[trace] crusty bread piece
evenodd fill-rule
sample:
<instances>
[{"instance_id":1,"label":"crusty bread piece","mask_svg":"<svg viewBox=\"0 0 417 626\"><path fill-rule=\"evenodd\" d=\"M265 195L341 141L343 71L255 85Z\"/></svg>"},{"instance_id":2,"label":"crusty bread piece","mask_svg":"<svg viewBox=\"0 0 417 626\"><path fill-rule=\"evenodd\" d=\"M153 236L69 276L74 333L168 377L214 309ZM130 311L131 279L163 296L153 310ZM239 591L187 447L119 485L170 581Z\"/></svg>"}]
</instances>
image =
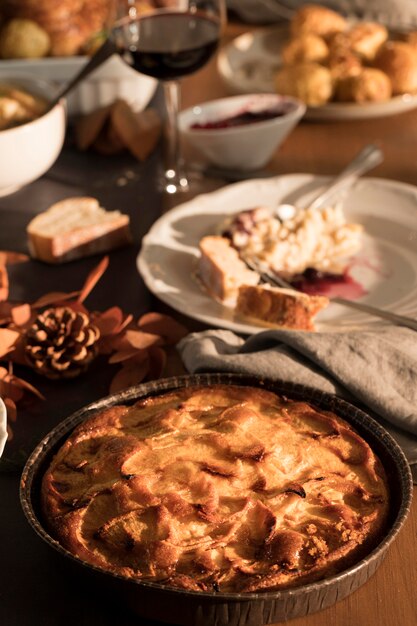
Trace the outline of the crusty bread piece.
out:
<instances>
[{"instance_id":1,"label":"crusty bread piece","mask_svg":"<svg viewBox=\"0 0 417 626\"><path fill-rule=\"evenodd\" d=\"M259 281L259 275L255 272L247 268L244 262L240 259L237 251L232 246L229 239L219 236L206 236L201 239L199 244L201 255L199 260L198 269L199 277L210 294L214 297L222 301L229 301L234 304L235 303L239 286L243 284L256 285Z\"/></svg>"},{"instance_id":2,"label":"crusty bread piece","mask_svg":"<svg viewBox=\"0 0 417 626\"><path fill-rule=\"evenodd\" d=\"M292 290L266 285L243 285L239 287L235 311L242 316L260 321L269 326L282 326L288 328L303 330L315 330L313 319L317 313L328 305L329 301L327 297L321 296L312 296Z\"/></svg>"},{"instance_id":3,"label":"crusty bread piece","mask_svg":"<svg viewBox=\"0 0 417 626\"><path fill-rule=\"evenodd\" d=\"M116 248L131 242L131 236L129 228L129 216L122 214L118 211L107 211L100 206L97 199L90 197L71 197L56 203L46 211L36 216L27 226L28 245L32 257L50 263L60 263L103 252Z\"/></svg>"}]
</instances>

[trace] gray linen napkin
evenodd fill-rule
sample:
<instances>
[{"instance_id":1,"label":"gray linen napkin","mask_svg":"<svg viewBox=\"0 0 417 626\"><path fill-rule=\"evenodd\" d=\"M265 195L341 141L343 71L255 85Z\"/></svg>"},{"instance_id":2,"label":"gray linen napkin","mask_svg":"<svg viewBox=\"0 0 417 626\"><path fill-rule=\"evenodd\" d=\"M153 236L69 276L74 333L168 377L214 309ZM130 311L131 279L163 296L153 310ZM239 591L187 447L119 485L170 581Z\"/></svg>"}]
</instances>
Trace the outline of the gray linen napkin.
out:
<instances>
[{"instance_id":1,"label":"gray linen napkin","mask_svg":"<svg viewBox=\"0 0 417 626\"><path fill-rule=\"evenodd\" d=\"M361 405L389 431L402 448L411 466L415 482L417 483L417 336L413 330L397 327L383 327L377 330L346 333L310 333L285 330L266 330L245 340L228 330L211 330L187 335L178 345L178 349L187 370L191 373L212 371L242 373L303 384L330 393L335 393L352 402Z\"/></svg>"}]
</instances>

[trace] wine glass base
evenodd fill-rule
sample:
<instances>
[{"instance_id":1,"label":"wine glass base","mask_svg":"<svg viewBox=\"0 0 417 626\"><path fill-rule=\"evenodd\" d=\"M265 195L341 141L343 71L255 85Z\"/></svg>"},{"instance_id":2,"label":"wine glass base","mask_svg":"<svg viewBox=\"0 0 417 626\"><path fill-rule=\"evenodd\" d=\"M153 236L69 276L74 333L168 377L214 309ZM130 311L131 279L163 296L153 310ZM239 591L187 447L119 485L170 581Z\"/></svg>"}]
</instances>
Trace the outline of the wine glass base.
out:
<instances>
[{"instance_id":1,"label":"wine glass base","mask_svg":"<svg viewBox=\"0 0 417 626\"><path fill-rule=\"evenodd\" d=\"M158 190L162 192L166 199L166 208L173 208L177 204L191 199L197 195L203 193L210 192L219 187L219 179L213 179L206 177L202 171L191 168L187 169L181 168L180 175L167 177L165 171L160 172L157 183Z\"/></svg>"},{"instance_id":2,"label":"wine glass base","mask_svg":"<svg viewBox=\"0 0 417 626\"><path fill-rule=\"evenodd\" d=\"M178 193L189 192L189 181L187 175L183 171L179 172L172 170L166 170L164 173L161 183L162 183L162 190L171 195Z\"/></svg>"}]
</instances>

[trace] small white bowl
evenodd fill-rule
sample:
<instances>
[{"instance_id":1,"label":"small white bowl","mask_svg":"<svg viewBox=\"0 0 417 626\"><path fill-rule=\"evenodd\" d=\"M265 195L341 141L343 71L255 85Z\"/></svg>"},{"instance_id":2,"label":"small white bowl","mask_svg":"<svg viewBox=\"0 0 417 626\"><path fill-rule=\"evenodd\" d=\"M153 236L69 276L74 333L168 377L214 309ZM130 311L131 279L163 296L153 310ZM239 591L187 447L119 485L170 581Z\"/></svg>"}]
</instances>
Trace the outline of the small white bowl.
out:
<instances>
[{"instance_id":1,"label":"small white bowl","mask_svg":"<svg viewBox=\"0 0 417 626\"><path fill-rule=\"evenodd\" d=\"M5 405L2 399L0 397L0 457L1 457L8 437L7 430L7 413Z\"/></svg>"},{"instance_id":2,"label":"small white bowl","mask_svg":"<svg viewBox=\"0 0 417 626\"><path fill-rule=\"evenodd\" d=\"M263 167L271 158L273 154L289 134L305 113L306 107L302 102L292 97L273 94L249 94L223 98L203 103L183 111L179 114L179 129L182 137L201 153L210 163L223 168L251 170ZM243 112L256 112L272 109L276 107L284 112L270 119L223 128L191 128L195 124L206 124L228 119Z\"/></svg>"},{"instance_id":3,"label":"small white bowl","mask_svg":"<svg viewBox=\"0 0 417 626\"><path fill-rule=\"evenodd\" d=\"M0 131L0 196L8 195L43 175L53 164L61 151L64 142L66 126L66 112L64 102L60 102L52 109L45 114L27 123L8 129ZM14 77L0 74L0 83L13 84L22 88L32 94L41 96L48 100L52 98L57 86L49 82L35 78L23 77Z\"/></svg>"}]
</instances>

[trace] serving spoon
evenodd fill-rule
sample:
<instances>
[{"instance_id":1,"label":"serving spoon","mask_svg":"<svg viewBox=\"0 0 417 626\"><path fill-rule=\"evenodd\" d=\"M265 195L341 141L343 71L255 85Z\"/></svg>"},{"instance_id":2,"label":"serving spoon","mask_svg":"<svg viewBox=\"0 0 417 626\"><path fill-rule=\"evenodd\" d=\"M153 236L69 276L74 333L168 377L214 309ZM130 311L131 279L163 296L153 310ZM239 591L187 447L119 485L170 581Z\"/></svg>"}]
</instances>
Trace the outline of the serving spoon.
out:
<instances>
[{"instance_id":1,"label":"serving spoon","mask_svg":"<svg viewBox=\"0 0 417 626\"><path fill-rule=\"evenodd\" d=\"M274 216L281 221L292 219L299 210L314 209L312 210L323 208L335 194L355 182L359 176L380 164L383 159L383 154L381 149L375 145L369 144L363 148L347 166L342 171L339 175L335 178L323 189L319 191L317 195L309 199L308 203L304 206L298 206L287 203L280 204L273 209Z\"/></svg>"}]
</instances>

